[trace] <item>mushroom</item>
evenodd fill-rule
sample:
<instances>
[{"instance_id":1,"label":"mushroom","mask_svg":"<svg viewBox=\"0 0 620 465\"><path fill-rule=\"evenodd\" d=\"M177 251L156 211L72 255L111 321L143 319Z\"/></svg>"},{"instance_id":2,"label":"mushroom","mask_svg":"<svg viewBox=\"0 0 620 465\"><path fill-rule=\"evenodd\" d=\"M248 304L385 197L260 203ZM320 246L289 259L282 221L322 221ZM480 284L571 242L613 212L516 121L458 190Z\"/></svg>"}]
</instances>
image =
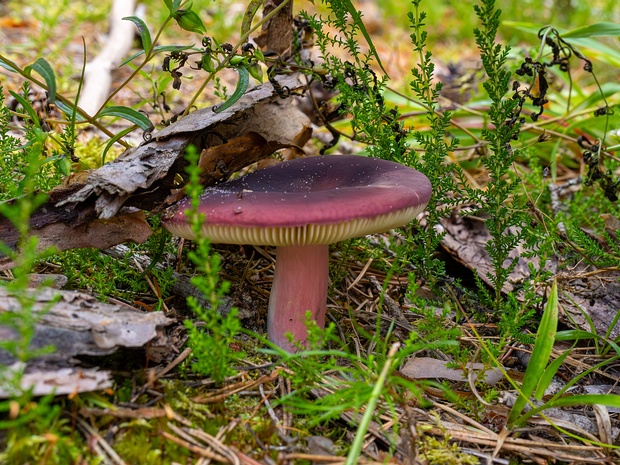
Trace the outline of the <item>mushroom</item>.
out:
<instances>
[{"instance_id":1,"label":"mushroom","mask_svg":"<svg viewBox=\"0 0 620 465\"><path fill-rule=\"evenodd\" d=\"M204 217L203 235L215 243L266 245L276 245L276 262L272 289L269 301L267 328L270 341L290 352L296 349L286 336L291 333L294 339L304 344L307 338L305 319L306 312L310 311L318 326L324 328L328 285L328 245L346 239L385 231L406 224L423 211L431 195L430 181L418 171L394 162L360 156L336 155L295 159L253 172L245 176L206 189L200 198L198 210ZM191 207L189 199L184 199L164 219L163 224L172 234L189 239L196 239L184 212Z\"/></svg>"}]
</instances>

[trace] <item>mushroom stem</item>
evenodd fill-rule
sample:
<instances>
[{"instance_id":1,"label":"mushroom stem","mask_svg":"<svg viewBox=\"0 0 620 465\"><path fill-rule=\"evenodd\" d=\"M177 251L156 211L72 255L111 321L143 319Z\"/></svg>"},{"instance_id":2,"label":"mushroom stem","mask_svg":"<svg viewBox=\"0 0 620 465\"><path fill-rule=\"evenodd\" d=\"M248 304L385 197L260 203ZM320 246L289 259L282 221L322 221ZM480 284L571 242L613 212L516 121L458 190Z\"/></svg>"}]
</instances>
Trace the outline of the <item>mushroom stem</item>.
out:
<instances>
[{"instance_id":1,"label":"mushroom stem","mask_svg":"<svg viewBox=\"0 0 620 465\"><path fill-rule=\"evenodd\" d=\"M307 329L305 323L305 316L307 311L311 312L318 326L323 330L325 323L326 304L328 285L328 276L329 272L328 263L329 250L328 245L319 245L291 246L277 246L276 251L276 260L273 285L269 301L267 329L270 340L286 350L293 351L297 348L290 343L286 335L290 332L296 341L306 344L307 340Z\"/></svg>"}]
</instances>

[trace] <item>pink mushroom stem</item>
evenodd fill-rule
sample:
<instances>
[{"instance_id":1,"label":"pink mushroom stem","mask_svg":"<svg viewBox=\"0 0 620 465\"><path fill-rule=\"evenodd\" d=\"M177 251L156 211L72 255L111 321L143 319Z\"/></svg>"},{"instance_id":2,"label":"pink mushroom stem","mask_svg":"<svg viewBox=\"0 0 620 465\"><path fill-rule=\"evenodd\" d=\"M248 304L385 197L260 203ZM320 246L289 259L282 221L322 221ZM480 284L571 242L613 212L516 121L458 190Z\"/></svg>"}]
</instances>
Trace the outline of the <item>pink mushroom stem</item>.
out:
<instances>
[{"instance_id":1,"label":"pink mushroom stem","mask_svg":"<svg viewBox=\"0 0 620 465\"><path fill-rule=\"evenodd\" d=\"M328 265L329 245L318 245L288 246L277 246L276 251L276 260L273 285L269 301L267 329L270 340L287 351L295 351L295 346L288 341L287 334L291 333L295 340L305 345L307 341L307 328L305 322L306 311L310 311L318 326L323 329L325 324L326 306L329 270Z\"/></svg>"}]
</instances>

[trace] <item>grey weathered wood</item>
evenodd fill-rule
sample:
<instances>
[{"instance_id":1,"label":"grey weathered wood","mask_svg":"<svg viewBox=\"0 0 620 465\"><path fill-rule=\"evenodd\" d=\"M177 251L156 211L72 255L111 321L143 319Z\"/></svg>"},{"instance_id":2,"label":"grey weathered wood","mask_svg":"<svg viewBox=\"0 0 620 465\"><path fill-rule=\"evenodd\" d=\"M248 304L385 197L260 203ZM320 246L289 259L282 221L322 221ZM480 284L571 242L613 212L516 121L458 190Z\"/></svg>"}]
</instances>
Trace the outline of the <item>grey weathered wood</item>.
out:
<instances>
[{"instance_id":1,"label":"grey weathered wood","mask_svg":"<svg viewBox=\"0 0 620 465\"><path fill-rule=\"evenodd\" d=\"M32 310L38 320L30 349L38 349L51 345L55 347L55 351L50 357L56 359L68 358L77 355L104 355L112 353L120 347L141 347L158 337L163 337L162 328L176 321L167 317L161 312L140 312L128 306L100 302L86 293L45 288L38 290L28 290L28 295L33 301ZM14 313L17 318L24 309L19 299L4 287L0 287L0 313ZM0 340L8 340L20 337L16 330L8 326L0 326ZM0 364L6 365L15 362L14 358L6 351L0 351Z\"/></svg>"},{"instance_id":2,"label":"grey weathered wood","mask_svg":"<svg viewBox=\"0 0 620 465\"><path fill-rule=\"evenodd\" d=\"M57 207L76 205L86 202L92 197L96 198L94 206L97 218L106 219L115 216L122 206L128 205L150 210L165 206L164 201L175 187L175 176L183 171L185 164L184 151L189 144L194 144L200 150L217 145L250 132L256 132L267 141L282 142L278 139L286 136L271 124L265 124L264 117L274 111L266 106L273 100L279 99L270 83L266 83L250 90L235 104L219 113L214 112L213 107L205 108L189 114L176 122L152 134L151 138L138 147L127 151L111 163L107 164L90 174L82 188L56 204ZM293 90L301 86L299 74L280 77L279 83Z\"/></svg>"}]
</instances>

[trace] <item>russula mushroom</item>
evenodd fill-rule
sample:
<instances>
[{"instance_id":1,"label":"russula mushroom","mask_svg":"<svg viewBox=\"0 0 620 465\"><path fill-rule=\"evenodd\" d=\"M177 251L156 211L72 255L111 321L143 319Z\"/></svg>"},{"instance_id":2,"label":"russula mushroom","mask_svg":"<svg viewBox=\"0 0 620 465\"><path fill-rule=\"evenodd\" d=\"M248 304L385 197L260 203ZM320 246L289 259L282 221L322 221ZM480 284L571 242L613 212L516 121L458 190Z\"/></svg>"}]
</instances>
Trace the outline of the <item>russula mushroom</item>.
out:
<instances>
[{"instance_id":1,"label":"russula mushroom","mask_svg":"<svg viewBox=\"0 0 620 465\"><path fill-rule=\"evenodd\" d=\"M357 156L336 155L295 159L253 172L245 176L206 189L200 199L199 211L205 218L202 233L214 243L276 245L276 264L268 311L268 335L272 342L289 351L296 349L287 338L287 332L303 344L308 339L304 318L309 310L319 326L324 328L328 285L328 245L346 239L385 231L408 223L424 209L431 195L430 181L420 172L400 164L384 160ZM189 199L185 199L164 218L164 225L172 234L189 239L196 239L184 213L190 206Z\"/></svg>"}]
</instances>

